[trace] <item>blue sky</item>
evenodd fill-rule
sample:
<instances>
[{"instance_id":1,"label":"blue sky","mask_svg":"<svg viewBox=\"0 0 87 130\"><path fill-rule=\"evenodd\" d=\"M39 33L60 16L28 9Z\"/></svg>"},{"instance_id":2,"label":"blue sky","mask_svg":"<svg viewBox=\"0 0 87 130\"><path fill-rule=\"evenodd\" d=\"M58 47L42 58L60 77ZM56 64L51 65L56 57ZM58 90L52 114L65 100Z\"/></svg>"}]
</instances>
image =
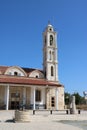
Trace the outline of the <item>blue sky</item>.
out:
<instances>
[{"instance_id":1,"label":"blue sky","mask_svg":"<svg viewBox=\"0 0 87 130\"><path fill-rule=\"evenodd\" d=\"M59 75L59 79L61 83L65 85L65 91L72 93L74 92L78 92L82 95L84 90L87 90L87 0L0 0L0 65L4 65L9 66L17 65L23 67L38 68L42 69L43 55L42 50L43 46L43 42L42 33L47 25L49 20L54 27L55 29L58 33L58 47Z\"/></svg>"}]
</instances>

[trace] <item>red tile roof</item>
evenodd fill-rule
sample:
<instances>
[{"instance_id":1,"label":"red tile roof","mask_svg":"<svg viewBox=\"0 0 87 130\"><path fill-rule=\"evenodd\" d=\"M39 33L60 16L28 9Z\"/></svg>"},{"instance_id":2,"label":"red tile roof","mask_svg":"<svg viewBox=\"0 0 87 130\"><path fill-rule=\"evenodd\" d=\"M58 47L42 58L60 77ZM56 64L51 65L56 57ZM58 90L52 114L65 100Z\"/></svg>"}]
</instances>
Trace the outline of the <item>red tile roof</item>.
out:
<instances>
[{"instance_id":1,"label":"red tile roof","mask_svg":"<svg viewBox=\"0 0 87 130\"><path fill-rule=\"evenodd\" d=\"M0 83L8 84L6 83L10 84L14 84L27 85L39 85L44 86L48 85L49 86L53 86L62 87L62 85L58 83L50 82L44 79L40 79L34 78L24 77L12 76L4 75L0 75Z\"/></svg>"},{"instance_id":2,"label":"red tile roof","mask_svg":"<svg viewBox=\"0 0 87 130\"><path fill-rule=\"evenodd\" d=\"M43 73L43 71L38 69L33 68L29 68L19 67L22 69L26 72L27 75L30 75L28 74L35 70L38 70ZM13 66L0 66L0 70L1 74L4 74L7 69Z\"/></svg>"},{"instance_id":3,"label":"red tile roof","mask_svg":"<svg viewBox=\"0 0 87 130\"><path fill-rule=\"evenodd\" d=\"M0 70L1 74L4 74L5 72L9 67L7 66L0 66Z\"/></svg>"}]
</instances>

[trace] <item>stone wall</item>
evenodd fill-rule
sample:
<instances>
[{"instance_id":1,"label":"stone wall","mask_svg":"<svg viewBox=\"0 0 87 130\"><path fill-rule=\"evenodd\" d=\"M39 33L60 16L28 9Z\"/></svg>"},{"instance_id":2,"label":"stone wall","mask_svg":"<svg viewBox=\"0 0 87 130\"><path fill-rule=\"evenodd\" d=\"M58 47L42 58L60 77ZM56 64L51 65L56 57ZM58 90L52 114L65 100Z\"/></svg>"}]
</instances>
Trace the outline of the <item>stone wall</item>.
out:
<instances>
[{"instance_id":1,"label":"stone wall","mask_svg":"<svg viewBox=\"0 0 87 130\"><path fill-rule=\"evenodd\" d=\"M52 89L53 88L50 88L46 89L46 108L48 109L52 109L56 110L56 92L56 88ZM64 109L64 88L63 87L59 87L58 90L58 110L60 110ZM55 104L53 107L52 104L52 97L54 97L54 100Z\"/></svg>"},{"instance_id":2,"label":"stone wall","mask_svg":"<svg viewBox=\"0 0 87 130\"><path fill-rule=\"evenodd\" d=\"M46 108L49 109L56 109L55 100L56 102L55 93L55 89L49 88L47 89L46 90ZM52 107L52 100L51 102L52 98L54 98L54 105Z\"/></svg>"},{"instance_id":3,"label":"stone wall","mask_svg":"<svg viewBox=\"0 0 87 130\"><path fill-rule=\"evenodd\" d=\"M64 104L65 106L64 101L64 87L59 87L58 90L58 109L60 110L64 109Z\"/></svg>"}]
</instances>

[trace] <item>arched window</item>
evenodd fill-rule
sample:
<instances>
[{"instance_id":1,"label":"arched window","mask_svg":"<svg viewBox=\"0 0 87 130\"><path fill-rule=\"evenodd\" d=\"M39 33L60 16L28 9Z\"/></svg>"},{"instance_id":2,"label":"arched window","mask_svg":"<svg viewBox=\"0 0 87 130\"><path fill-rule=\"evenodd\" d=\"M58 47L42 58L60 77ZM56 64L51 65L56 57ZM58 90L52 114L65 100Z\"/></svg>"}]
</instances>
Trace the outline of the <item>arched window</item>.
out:
<instances>
[{"instance_id":1,"label":"arched window","mask_svg":"<svg viewBox=\"0 0 87 130\"><path fill-rule=\"evenodd\" d=\"M51 58L52 56L51 55L51 50L49 53L49 60L53 59Z\"/></svg>"},{"instance_id":2,"label":"arched window","mask_svg":"<svg viewBox=\"0 0 87 130\"><path fill-rule=\"evenodd\" d=\"M53 45L53 35L50 35L50 46Z\"/></svg>"},{"instance_id":3,"label":"arched window","mask_svg":"<svg viewBox=\"0 0 87 130\"><path fill-rule=\"evenodd\" d=\"M46 39L46 35L45 37L45 41L44 39L45 43L46 45L47 40Z\"/></svg>"},{"instance_id":4,"label":"arched window","mask_svg":"<svg viewBox=\"0 0 87 130\"><path fill-rule=\"evenodd\" d=\"M46 79L46 66L44 69L44 75Z\"/></svg>"},{"instance_id":5,"label":"arched window","mask_svg":"<svg viewBox=\"0 0 87 130\"><path fill-rule=\"evenodd\" d=\"M18 76L18 72L15 71L14 74L16 76Z\"/></svg>"},{"instance_id":6,"label":"arched window","mask_svg":"<svg viewBox=\"0 0 87 130\"><path fill-rule=\"evenodd\" d=\"M51 76L54 76L54 69L52 65L51 68Z\"/></svg>"},{"instance_id":7,"label":"arched window","mask_svg":"<svg viewBox=\"0 0 87 130\"><path fill-rule=\"evenodd\" d=\"M52 59L54 62L55 59L55 55L53 50L52 55Z\"/></svg>"},{"instance_id":8,"label":"arched window","mask_svg":"<svg viewBox=\"0 0 87 130\"><path fill-rule=\"evenodd\" d=\"M38 78L38 75L36 75L36 78Z\"/></svg>"},{"instance_id":9,"label":"arched window","mask_svg":"<svg viewBox=\"0 0 87 130\"><path fill-rule=\"evenodd\" d=\"M50 31L52 31L52 28L49 28Z\"/></svg>"}]
</instances>

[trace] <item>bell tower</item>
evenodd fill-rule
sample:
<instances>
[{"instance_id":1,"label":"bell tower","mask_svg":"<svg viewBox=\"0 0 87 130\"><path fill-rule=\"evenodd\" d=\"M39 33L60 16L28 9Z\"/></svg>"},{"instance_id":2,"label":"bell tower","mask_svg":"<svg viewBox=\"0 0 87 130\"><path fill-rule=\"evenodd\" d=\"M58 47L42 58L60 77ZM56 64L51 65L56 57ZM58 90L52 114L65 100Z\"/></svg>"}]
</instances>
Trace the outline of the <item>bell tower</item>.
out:
<instances>
[{"instance_id":1,"label":"bell tower","mask_svg":"<svg viewBox=\"0 0 87 130\"><path fill-rule=\"evenodd\" d=\"M58 67L57 52L57 34L54 30L53 26L50 24L48 24L48 25L43 33L43 69L46 79L50 81L57 82L58 80Z\"/></svg>"}]
</instances>

